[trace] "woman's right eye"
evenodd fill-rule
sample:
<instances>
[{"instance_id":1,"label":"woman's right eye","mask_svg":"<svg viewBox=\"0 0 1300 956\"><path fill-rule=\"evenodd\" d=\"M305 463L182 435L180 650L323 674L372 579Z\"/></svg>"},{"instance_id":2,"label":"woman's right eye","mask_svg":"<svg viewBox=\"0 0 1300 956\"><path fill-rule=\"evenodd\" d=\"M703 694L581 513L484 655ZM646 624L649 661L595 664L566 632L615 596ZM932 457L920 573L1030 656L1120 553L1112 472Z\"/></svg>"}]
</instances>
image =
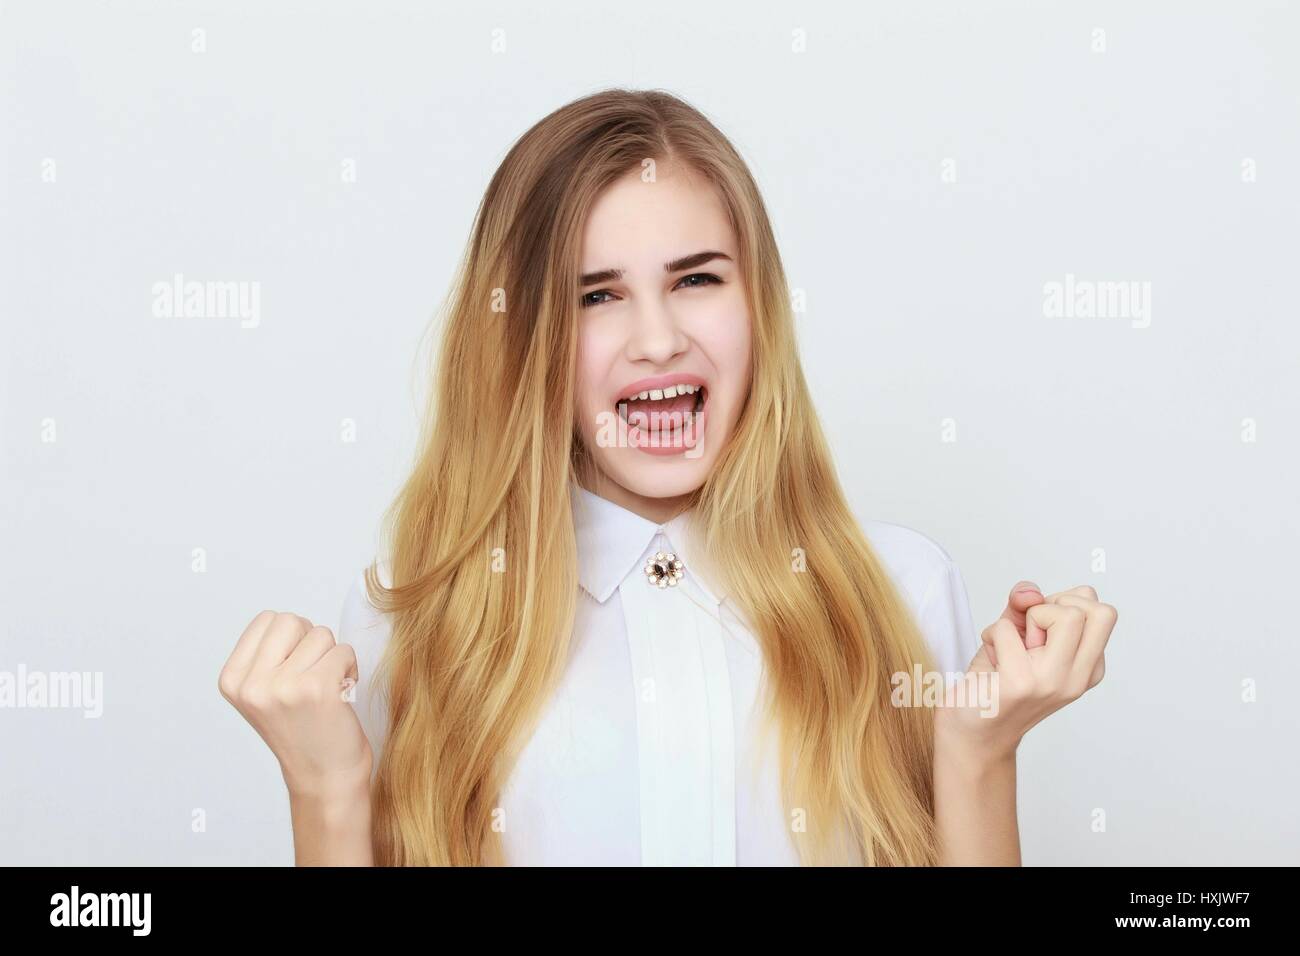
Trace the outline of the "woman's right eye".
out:
<instances>
[{"instance_id":1,"label":"woman's right eye","mask_svg":"<svg viewBox=\"0 0 1300 956\"><path fill-rule=\"evenodd\" d=\"M580 301L580 305L584 308L595 305L601 304L608 300L598 299L593 300L591 297L609 295L613 294L605 290L598 290L598 291L587 293L583 295Z\"/></svg>"}]
</instances>

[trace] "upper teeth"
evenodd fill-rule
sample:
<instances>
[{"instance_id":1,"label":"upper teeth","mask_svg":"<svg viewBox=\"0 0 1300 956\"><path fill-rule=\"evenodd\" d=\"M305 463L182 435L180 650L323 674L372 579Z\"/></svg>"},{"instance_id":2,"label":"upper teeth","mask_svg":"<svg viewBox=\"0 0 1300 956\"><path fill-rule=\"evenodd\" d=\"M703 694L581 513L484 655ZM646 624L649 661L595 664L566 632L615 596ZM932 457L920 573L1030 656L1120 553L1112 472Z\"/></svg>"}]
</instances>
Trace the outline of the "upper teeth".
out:
<instances>
[{"instance_id":1,"label":"upper teeth","mask_svg":"<svg viewBox=\"0 0 1300 956\"><path fill-rule=\"evenodd\" d=\"M681 394L693 394L703 386L682 383L661 389L652 389L627 396L623 400L649 399L656 400L671 398Z\"/></svg>"}]
</instances>

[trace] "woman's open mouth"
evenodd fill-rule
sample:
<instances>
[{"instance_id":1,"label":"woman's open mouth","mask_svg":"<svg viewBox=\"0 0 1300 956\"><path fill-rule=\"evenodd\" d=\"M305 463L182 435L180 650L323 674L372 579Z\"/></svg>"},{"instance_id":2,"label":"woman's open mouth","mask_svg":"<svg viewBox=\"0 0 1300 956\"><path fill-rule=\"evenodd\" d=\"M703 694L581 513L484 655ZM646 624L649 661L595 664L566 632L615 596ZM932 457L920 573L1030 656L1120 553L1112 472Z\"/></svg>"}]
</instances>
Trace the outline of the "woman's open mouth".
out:
<instances>
[{"instance_id":1,"label":"woman's open mouth","mask_svg":"<svg viewBox=\"0 0 1300 956\"><path fill-rule=\"evenodd\" d=\"M674 414L683 416L689 413L697 413L703 410L707 391L703 385L684 384L676 387L670 386L665 389L647 389L620 399L617 405L618 414L626 421L635 425L634 416L644 416L647 420L652 416L666 417Z\"/></svg>"},{"instance_id":2,"label":"woman's open mouth","mask_svg":"<svg viewBox=\"0 0 1300 956\"><path fill-rule=\"evenodd\" d=\"M650 453L669 454L695 447L699 440L708 399L707 385L691 378L652 383L646 382L634 383L616 405L616 410L621 419L628 423L628 443Z\"/></svg>"}]
</instances>

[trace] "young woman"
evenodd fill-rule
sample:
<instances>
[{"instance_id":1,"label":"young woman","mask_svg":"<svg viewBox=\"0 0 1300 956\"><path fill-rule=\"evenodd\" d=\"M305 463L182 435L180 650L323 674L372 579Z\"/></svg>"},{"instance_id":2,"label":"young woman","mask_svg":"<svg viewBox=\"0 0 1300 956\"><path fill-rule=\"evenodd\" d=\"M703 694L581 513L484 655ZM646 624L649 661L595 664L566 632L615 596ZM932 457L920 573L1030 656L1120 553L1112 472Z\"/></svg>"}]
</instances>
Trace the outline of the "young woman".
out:
<instances>
[{"instance_id":1,"label":"young woman","mask_svg":"<svg viewBox=\"0 0 1300 956\"><path fill-rule=\"evenodd\" d=\"M541 120L511 148L483 198L446 318L435 386L417 465L391 512L391 553L361 574L346 602L339 636L294 614L260 613L245 630L220 677L220 688L278 755L290 795L299 864L417 865L536 864L1019 864L1014 754L1027 729L1098 682L1116 613L1086 585L1046 596L1026 581L1014 588L1002 617L976 638L962 578L944 549L917 531L851 513L810 400L798 355L784 272L762 200L742 157L702 114L665 92L607 91L576 100ZM953 682L939 697L898 692L917 676L963 671L987 678L996 695L977 704Z\"/></svg>"}]
</instances>

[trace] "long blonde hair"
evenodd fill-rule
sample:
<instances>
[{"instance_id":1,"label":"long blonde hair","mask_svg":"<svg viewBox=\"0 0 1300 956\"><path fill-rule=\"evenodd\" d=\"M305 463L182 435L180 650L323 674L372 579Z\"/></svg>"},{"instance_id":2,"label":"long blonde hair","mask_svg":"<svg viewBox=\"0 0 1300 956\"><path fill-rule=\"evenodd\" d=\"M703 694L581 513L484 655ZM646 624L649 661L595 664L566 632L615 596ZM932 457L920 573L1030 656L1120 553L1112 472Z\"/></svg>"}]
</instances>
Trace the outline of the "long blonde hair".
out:
<instances>
[{"instance_id":1,"label":"long blonde hair","mask_svg":"<svg viewBox=\"0 0 1300 956\"><path fill-rule=\"evenodd\" d=\"M761 195L745 163L723 134L701 113L667 92L613 89L580 98L540 120L513 145L485 191L445 313L436 374L415 468L389 512L391 588L384 587L375 564L366 572L370 600L391 615L392 633L376 681L388 700L389 730L376 772L373 807L376 863L392 865L495 865L507 863L492 813L512 766L566 664L577 597L577 556L569 487L592 463L574 424L580 243L585 216L602 189L647 159L679 162L706 176L723 200L735 232L753 325L753 384L733 435L692 504L706 554L729 556L713 563L763 648L768 717L780 731L782 795L787 812L806 822L790 831L802 861L821 864L924 865L935 863L932 784L932 716L928 709L890 706L890 675L931 661L916 625L846 504L801 371L783 268ZM805 555L805 573L791 573L794 548ZM506 574L492 567L504 554Z\"/></svg>"}]
</instances>

